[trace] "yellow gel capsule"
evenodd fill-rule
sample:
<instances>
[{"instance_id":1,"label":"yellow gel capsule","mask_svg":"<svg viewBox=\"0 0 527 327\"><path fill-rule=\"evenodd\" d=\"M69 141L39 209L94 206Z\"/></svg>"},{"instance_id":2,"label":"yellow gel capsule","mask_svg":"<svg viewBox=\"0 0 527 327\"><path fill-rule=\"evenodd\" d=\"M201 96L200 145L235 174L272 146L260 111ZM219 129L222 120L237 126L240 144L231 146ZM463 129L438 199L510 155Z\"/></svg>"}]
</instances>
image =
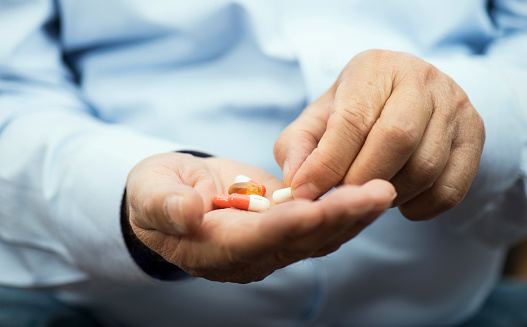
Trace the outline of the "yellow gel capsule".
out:
<instances>
[{"instance_id":1,"label":"yellow gel capsule","mask_svg":"<svg viewBox=\"0 0 527 327\"><path fill-rule=\"evenodd\" d=\"M228 190L228 194L232 194L234 193L248 195L258 195L263 196L263 192L262 188L258 185L254 183L248 182L239 182L231 185Z\"/></svg>"}]
</instances>

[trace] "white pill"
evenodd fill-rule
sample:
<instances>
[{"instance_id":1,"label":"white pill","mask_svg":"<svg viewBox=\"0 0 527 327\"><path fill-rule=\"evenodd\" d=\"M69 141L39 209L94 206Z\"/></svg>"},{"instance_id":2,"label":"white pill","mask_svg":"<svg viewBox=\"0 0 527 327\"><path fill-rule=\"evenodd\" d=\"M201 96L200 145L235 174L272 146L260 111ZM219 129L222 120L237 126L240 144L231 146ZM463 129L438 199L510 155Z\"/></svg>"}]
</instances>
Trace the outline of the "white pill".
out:
<instances>
[{"instance_id":1,"label":"white pill","mask_svg":"<svg viewBox=\"0 0 527 327\"><path fill-rule=\"evenodd\" d=\"M249 195L250 199L249 203L248 208L247 210L252 211L259 212L263 211L268 210L270 206L270 202L267 198L257 195L252 194L254 195Z\"/></svg>"},{"instance_id":2,"label":"white pill","mask_svg":"<svg viewBox=\"0 0 527 327\"><path fill-rule=\"evenodd\" d=\"M273 199L275 203L282 203L293 199L293 197L292 192L290 187L286 188L277 190L273 193Z\"/></svg>"}]
</instances>

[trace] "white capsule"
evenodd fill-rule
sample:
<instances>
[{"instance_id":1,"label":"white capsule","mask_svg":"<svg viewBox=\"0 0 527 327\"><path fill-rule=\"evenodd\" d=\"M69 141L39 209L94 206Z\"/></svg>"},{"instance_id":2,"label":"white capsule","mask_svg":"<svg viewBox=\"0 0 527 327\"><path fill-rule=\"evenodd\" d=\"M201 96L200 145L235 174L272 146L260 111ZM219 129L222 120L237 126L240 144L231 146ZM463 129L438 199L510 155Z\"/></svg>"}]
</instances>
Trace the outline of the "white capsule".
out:
<instances>
[{"instance_id":1,"label":"white capsule","mask_svg":"<svg viewBox=\"0 0 527 327\"><path fill-rule=\"evenodd\" d=\"M234 183L247 182L251 181L251 178L248 177L244 175L239 175L235 177Z\"/></svg>"},{"instance_id":2,"label":"white capsule","mask_svg":"<svg viewBox=\"0 0 527 327\"><path fill-rule=\"evenodd\" d=\"M273 193L273 199L275 203L282 203L293 199L293 197L292 192L290 187L286 188L277 190Z\"/></svg>"},{"instance_id":3,"label":"white capsule","mask_svg":"<svg viewBox=\"0 0 527 327\"><path fill-rule=\"evenodd\" d=\"M266 198L262 196L251 194L253 195L249 195L250 199L248 209L246 210L258 212L264 211L269 209L270 205L270 201Z\"/></svg>"}]
</instances>

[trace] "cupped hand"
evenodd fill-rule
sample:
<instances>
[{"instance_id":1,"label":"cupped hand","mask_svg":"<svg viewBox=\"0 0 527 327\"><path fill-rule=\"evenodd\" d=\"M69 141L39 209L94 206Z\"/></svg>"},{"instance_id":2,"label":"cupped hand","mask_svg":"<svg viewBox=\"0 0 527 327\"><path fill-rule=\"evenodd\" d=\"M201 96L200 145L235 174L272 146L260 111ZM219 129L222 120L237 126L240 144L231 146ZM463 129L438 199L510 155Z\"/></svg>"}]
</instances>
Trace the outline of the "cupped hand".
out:
<instances>
[{"instance_id":1,"label":"cupped hand","mask_svg":"<svg viewBox=\"0 0 527 327\"><path fill-rule=\"evenodd\" d=\"M333 86L317 100L307 107L297 119L283 131L275 144L274 152L277 161L283 170L285 184L292 186L294 197L315 199L336 185L341 184L359 185L373 179L389 180L395 187L398 195L394 203L407 218L414 220L430 219L460 203L466 194L478 169L485 137L483 121L470 102L464 91L449 77L430 64L410 54L377 50L371 50L362 53L353 58L345 68Z\"/></svg>"},{"instance_id":2,"label":"cupped hand","mask_svg":"<svg viewBox=\"0 0 527 327\"><path fill-rule=\"evenodd\" d=\"M272 206L270 210L259 213L233 209L214 209L212 199L217 192L225 193L237 174L247 175L266 186L268 199L274 190L285 187L282 181L256 167L220 158L199 158L180 153L168 153L149 157L134 167L128 176L126 206L133 231L143 243L158 253L167 261L176 265L191 275L217 281L244 283L261 280L274 271L302 259L326 255L334 251L357 234L390 206L395 195L394 187L386 181L376 180L361 186L344 186L331 192L320 201L296 200Z\"/></svg>"}]
</instances>

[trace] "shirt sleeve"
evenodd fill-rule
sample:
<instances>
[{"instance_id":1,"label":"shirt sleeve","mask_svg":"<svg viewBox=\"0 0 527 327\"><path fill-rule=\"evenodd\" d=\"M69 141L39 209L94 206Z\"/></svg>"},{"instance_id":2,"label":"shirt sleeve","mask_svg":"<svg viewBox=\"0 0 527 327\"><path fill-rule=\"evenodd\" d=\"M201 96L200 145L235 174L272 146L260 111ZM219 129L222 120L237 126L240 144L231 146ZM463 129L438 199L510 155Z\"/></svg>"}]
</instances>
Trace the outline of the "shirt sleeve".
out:
<instances>
[{"instance_id":1,"label":"shirt sleeve","mask_svg":"<svg viewBox=\"0 0 527 327\"><path fill-rule=\"evenodd\" d=\"M474 236L494 246L499 245L507 246L527 235L527 207L525 185L527 166L527 126L526 122L527 104L527 2L518 0L493 1L489 6L489 12L497 35L476 55L472 54L445 59L430 59L431 63L450 76L464 89L472 103L484 120L486 131L486 139L479 170L468 194L462 203L439 218L457 231Z\"/></svg>"},{"instance_id":2,"label":"shirt sleeve","mask_svg":"<svg viewBox=\"0 0 527 327\"><path fill-rule=\"evenodd\" d=\"M81 281L90 278L120 282L157 282L139 268L129 254L121 234L119 209L128 173L137 162L155 153L170 152L188 147L138 133L123 127L103 122L96 117L96 112L83 97L74 81L74 77L63 62L58 31L58 21L54 1L38 0L34 1L0 1L0 110L0 255L0 260L4 268L0 269L0 284L16 286L47 286Z\"/></svg>"}]
</instances>

